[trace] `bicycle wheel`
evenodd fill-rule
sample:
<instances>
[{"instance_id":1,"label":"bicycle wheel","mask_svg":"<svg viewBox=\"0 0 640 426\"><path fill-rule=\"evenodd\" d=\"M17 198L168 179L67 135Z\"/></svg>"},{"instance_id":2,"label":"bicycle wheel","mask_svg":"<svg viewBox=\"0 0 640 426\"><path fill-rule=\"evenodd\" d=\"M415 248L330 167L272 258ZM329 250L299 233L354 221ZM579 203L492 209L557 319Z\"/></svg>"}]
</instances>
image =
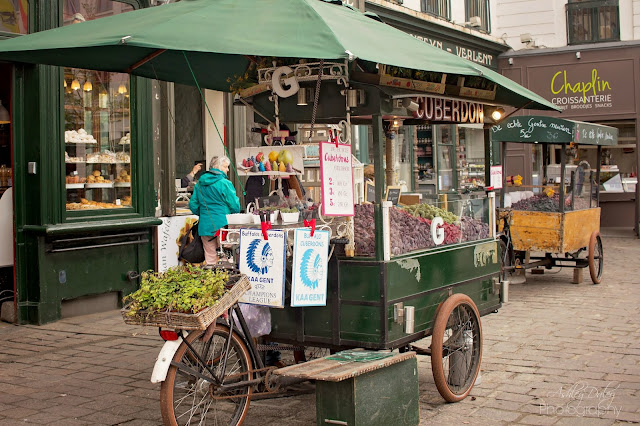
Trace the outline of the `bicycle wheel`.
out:
<instances>
[{"instance_id":1,"label":"bicycle wheel","mask_svg":"<svg viewBox=\"0 0 640 426\"><path fill-rule=\"evenodd\" d=\"M432 337L431 352L432 371L437 389L443 398L448 402L457 402L465 398L472 388L478 374L480 366L482 347L482 338L479 314L473 301L467 296L463 294L454 294L445 301L439 310L435 320Z\"/></svg>"},{"instance_id":2,"label":"bicycle wheel","mask_svg":"<svg viewBox=\"0 0 640 426\"><path fill-rule=\"evenodd\" d=\"M193 374L193 369L208 377L209 373L183 342L179 347L173 359L176 364L170 367L166 378L161 387L161 408L164 425L240 425L245 417L249 406L252 387L248 386L236 389L224 395L214 395L216 385ZM242 338L236 332L232 334L230 349L227 355L225 372L222 372L222 362L225 357L225 350L230 328L218 324L210 339L206 342L201 339L205 331L193 331L185 338L211 369L225 384L253 379L250 354ZM219 398L234 395L241 395L236 398Z\"/></svg>"},{"instance_id":3,"label":"bicycle wheel","mask_svg":"<svg viewBox=\"0 0 640 426\"><path fill-rule=\"evenodd\" d=\"M595 231L591 234L588 250L588 260L590 275L593 283L598 285L601 281L604 263L603 248L599 231Z\"/></svg>"}]
</instances>

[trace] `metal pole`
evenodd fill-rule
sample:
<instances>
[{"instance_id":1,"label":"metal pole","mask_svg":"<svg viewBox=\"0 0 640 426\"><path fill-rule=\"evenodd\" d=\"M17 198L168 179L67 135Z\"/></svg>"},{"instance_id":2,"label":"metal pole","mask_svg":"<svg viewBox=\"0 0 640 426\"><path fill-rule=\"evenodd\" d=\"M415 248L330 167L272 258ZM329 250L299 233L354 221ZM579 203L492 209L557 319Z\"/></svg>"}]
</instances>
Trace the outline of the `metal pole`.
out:
<instances>
[{"instance_id":1,"label":"metal pole","mask_svg":"<svg viewBox=\"0 0 640 426\"><path fill-rule=\"evenodd\" d=\"M383 143L384 139L384 133L382 117L380 114L374 114L372 118L373 150L375 186L374 221L375 241L376 259L380 261L384 260L383 222L383 216L381 204L383 198L385 178L384 169L384 159L383 155L384 149Z\"/></svg>"},{"instance_id":2,"label":"metal pole","mask_svg":"<svg viewBox=\"0 0 640 426\"><path fill-rule=\"evenodd\" d=\"M564 211L565 180L566 170L565 160L566 162L565 155L565 145L561 145L560 154L561 175L560 178L559 201L559 213L563 213Z\"/></svg>"},{"instance_id":3,"label":"metal pole","mask_svg":"<svg viewBox=\"0 0 640 426\"><path fill-rule=\"evenodd\" d=\"M501 156L502 178L502 187L500 191L500 207L503 208L505 207L506 181L507 183L506 174L506 142L501 142Z\"/></svg>"},{"instance_id":4,"label":"metal pole","mask_svg":"<svg viewBox=\"0 0 640 426\"><path fill-rule=\"evenodd\" d=\"M596 189L596 206L599 207L600 181L601 159L602 161L602 146L598 146L597 149L596 171L596 177L595 181Z\"/></svg>"}]
</instances>

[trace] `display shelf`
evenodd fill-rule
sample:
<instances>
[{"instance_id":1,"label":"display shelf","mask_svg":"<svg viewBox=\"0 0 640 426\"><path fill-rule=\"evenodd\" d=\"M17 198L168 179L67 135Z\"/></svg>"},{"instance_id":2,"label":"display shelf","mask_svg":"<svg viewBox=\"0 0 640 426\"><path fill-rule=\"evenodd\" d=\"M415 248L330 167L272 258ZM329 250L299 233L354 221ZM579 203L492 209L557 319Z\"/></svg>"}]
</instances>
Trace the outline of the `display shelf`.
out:
<instances>
[{"instance_id":1,"label":"display shelf","mask_svg":"<svg viewBox=\"0 0 640 426\"><path fill-rule=\"evenodd\" d=\"M88 162L84 161L65 161L65 164L85 164Z\"/></svg>"},{"instance_id":2,"label":"display shelf","mask_svg":"<svg viewBox=\"0 0 640 426\"><path fill-rule=\"evenodd\" d=\"M262 172L250 172L239 168L237 173L241 176L280 176L301 175L304 173L295 172L289 173L291 172L268 171Z\"/></svg>"},{"instance_id":3,"label":"display shelf","mask_svg":"<svg viewBox=\"0 0 640 426\"><path fill-rule=\"evenodd\" d=\"M131 182L115 182L114 185L117 188L130 188L131 186Z\"/></svg>"},{"instance_id":4,"label":"display shelf","mask_svg":"<svg viewBox=\"0 0 640 426\"><path fill-rule=\"evenodd\" d=\"M98 142L94 140L93 142L83 141L65 141L65 144L70 145L80 144L89 145L98 145Z\"/></svg>"},{"instance_id":5,"label":"display shelf","mask_svg":"<svg viewBox=\"0 0 640 426\"><path fill-rule=\"evenodd\" d=\"M126 162L120 161L109 162L93 161L86 161L86 164L106 164L110 165L117 164L130 164L130 161Z\"/></svg>"},{"instance_id":6,"label":"display shelf","mask_svg":"<svg viewBox=\"0 0 640 426\"><path fill-rule=\"evenodd\" d=\"M67 183L66 185L66 189L83 189L85 186L85 184L83 183Z\"/></svg>"},{"instance_id":7,"label":"display shelf","mask_svg":"<svg viewBox=\"0 0 640 426\"><path fill-rule=\"evenodd\" d=\"M110 182L112 183L86 183L85 186L86 189L95 189L112 188L114 187L114 183Z\"/></svg>"}]
</instances>

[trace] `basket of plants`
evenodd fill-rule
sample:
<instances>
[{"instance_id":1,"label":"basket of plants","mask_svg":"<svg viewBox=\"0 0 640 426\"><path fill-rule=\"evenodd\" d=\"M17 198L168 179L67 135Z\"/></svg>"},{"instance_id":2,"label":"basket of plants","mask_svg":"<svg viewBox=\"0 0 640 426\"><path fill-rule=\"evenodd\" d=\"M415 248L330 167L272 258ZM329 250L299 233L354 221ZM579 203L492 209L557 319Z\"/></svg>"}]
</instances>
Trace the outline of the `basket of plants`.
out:
<instances>
[{"instance_id":1,"label":"basket of plants","mask_svg":"<svg viewBox=\"0 0 640 426\"><path fill-rule=\"evenodd\" d=\"M171 328L187 330L205 329L239 299L251 286L247 276L233 271L200 268L190 265L172 267L165 272L157 273L152 271L144 272L140 288L124 298L125 307L120 311L126 324Z\"/></svg>"}]
</instances>

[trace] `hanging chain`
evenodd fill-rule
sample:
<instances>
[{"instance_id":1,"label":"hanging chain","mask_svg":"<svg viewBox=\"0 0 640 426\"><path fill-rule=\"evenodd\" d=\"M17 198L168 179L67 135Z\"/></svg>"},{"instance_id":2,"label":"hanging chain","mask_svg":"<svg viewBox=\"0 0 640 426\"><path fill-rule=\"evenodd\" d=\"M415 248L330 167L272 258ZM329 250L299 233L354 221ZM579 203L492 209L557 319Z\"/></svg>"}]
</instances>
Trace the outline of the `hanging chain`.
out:
<instances>
[{"instance_id":1,"label":"hanging chain","mask_svg":"<svg viewBox=\"0 0 640 426\"><path fill-rule=\"evenodd\" d=\"M313 130L316 118L319 95L323 73L324 65L324 58L320 62L320 67L316 84L312 114L310 130L309 139L310 143L313 135Z\"/></svg>"}]
</instances>

